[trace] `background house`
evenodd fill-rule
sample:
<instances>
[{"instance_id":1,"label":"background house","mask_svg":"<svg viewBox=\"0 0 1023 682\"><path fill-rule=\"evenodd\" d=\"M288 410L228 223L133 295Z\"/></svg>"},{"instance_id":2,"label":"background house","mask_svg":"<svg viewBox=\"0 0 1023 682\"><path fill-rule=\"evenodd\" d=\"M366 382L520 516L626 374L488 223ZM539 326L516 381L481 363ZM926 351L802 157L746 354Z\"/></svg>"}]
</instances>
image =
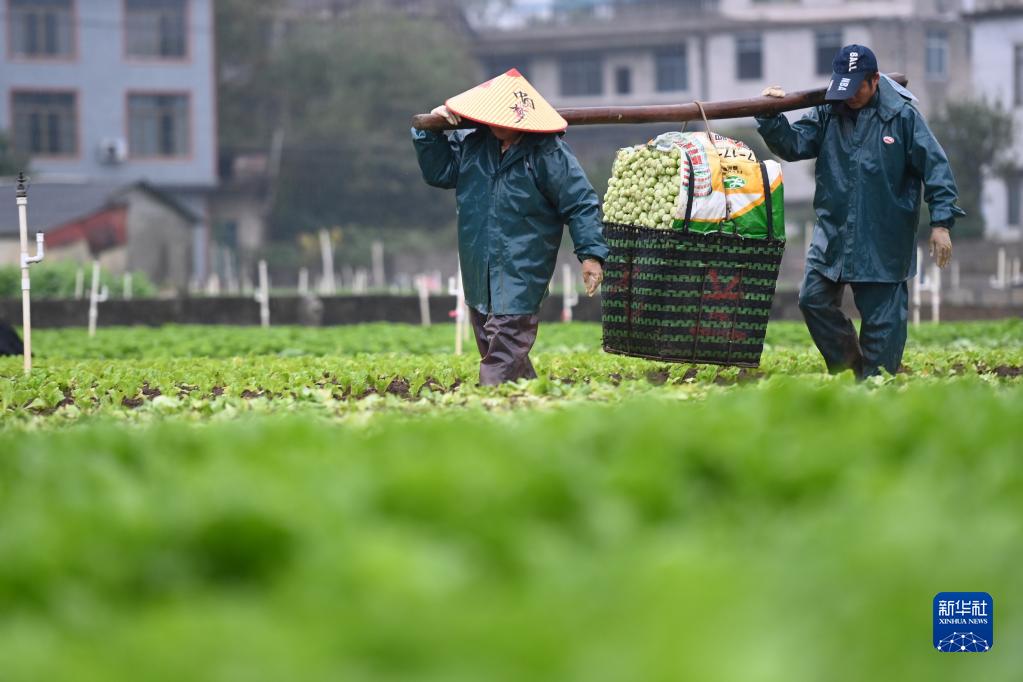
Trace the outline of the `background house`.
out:
<instances>
[{"instance_id":1,"label":"background house","mask_svg":"<svg viewBox=\"0 0 1023 682\"><path fill-rule=\"evenodd\" d=\"M254 278L257 260L267 258L275 284L297 283L299 269L322 270L317 232L326 228L335 238L336 270L350 286L355 272L371 266L373 243L384 243L391 286L421 271L455 273L454 197L424 185L408 138L408 117L492 75L516 66L557 106L602 106L747 98L776 83L789 90L823 87L830 76L832 56L845 43L862 42L874 48L884 70L905 72L929 122L940 122L949 105L979 95L1014 108L1018 131L1022 66L1021 0L303 0L0 0L0 126L31 159L33 186L95 184L92 193L101 198L141 182L195 219L184 238L189 287L233 282L241 289ZM986 169L983 199L975 182L963 204L972 217L984 213L988 235L1002 241L1020 239L1023 142L1018 141L1006 164ZM602 194L616 148L641 142L671 126L577 126L566 137ZM797 247L812 219L813 162L785 164L789 236ZM990 243L957 241L957 260L983 284L996 260ZM751 119L711 122L716 131L744 139L760 153L766 153ZM151 278L181 288L178 271L149 261ZM803 248L788 249L786 275L791 283L799 279ZM961 179L982 177L978 164L966 164ZM128 240L145 230L128 230Z\"/></svg>"},{"instance_id":2,"label":"background house","mask_svg":"<svg viewBox=\"0 0 1023 682\"><path fill-rule=\"evenodd\" d=\"M91 192L100 197L113 188L144 181L196 217L185 246L192 259L187 265L188 275L196 280L205 277L208 233L207 198L216 185L216 110L213 0L0 0L3 13L0 47L0 130L8 130L16 150L30 155L36 193L48 182L63 181L96 184ZM38 194L29 198L36 212L43 208ZM148 273L160 282L160 268Z\"/></svg>"},{"instance_id":3,"label":"background house","mask_svg":"<svg viewBox=\"0 0 1023 682\"><path fill-rule=\"evenodd\" d=\"M118 276L126 272L142 271L165 288L185 289L190 280L192 258L190 237L199 218L192 210L169 194L145 182L117 185L94 182L77 183L65 182L32 185L29 190L29 223L31 232L42 231L46 236L47 261L72 260L83 263L96 259L108 273ZM16 211L2 211L0 215L0 262L17 263L20 241ZM14 183L0 183L0 196L14 196Z\"/></svg>"},{"instance_id":4,"label":"background house","mask_svg":"<svg viewBox=\"0 0 1023 682\"><path fill-rule=\"evenodd\" d=\"M862 43L874 49L883 70L906 73L925 113L933 112L948 99L970 92L969 27L960 21L953 2L904 0L881 3L864 0L795 0L791 2L757 2L753 0L580 0L542 4L517 4L478 18L474 49L489 76L515 66L556 106L628 105L735 99L757 96L766 85L781 84L790 91L826 86L835 52L846 43ZM568 140L579 140L575 148L606 157L615 145L640 141L643 133L631 128L571 129ZM791 213L806 217L813 190L812 163L786 164L786 199L805 206ZM711 123L722 131L731 131L756 144L753 120ZM790 118L800 117L804 112L792 112Z\"/></svg>"},{"instance_id":5,"label":"background house","mask_svg":"<svg viewBox=\"0 0 1023 682\"><path fill-rule=\"evenodd\" d=\"M1019 240L1023 234L1023 120L1023 2L1006 0L980 0L972 5L968 14L973 37L972 76L975 93L1011 110L1015 121L1016 141L1009 153L1010 161L1007 167L995 169L985 178L983 210L990 235L1000 240Z\"/></svg>"}]
</instances>

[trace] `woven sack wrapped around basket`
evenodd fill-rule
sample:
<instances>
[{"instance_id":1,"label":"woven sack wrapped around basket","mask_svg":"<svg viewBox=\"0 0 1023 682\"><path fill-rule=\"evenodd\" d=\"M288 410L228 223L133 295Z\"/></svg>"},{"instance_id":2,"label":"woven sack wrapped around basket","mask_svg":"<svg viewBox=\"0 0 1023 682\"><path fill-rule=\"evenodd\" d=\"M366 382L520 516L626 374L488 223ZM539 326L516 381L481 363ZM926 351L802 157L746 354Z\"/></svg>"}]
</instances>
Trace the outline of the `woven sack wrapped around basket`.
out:
<instances>
[{"instance_id":1,"label":"woven sack wrapped around basket","mask_svg":"<svg viewBox=\"0 0 1023 682\"><path fill-rule=\"evenodd\" d=\"M765 223L758 231L760 238L741 235L732 220L723 220L714 232L695 231L692 213L697 175L688 153L683 158L683 188L678 207L685 213L673 222L677 229L660 229L605 221L604 233L610 247L602 290L603 346L607 352L666 361L758 367L784 248L784 224L775 224L783 214L779 205L782 197L780 178L772 184L766 163L749 160L759 167L763 205L757 212Z\"/></svg>"}]
</instances>

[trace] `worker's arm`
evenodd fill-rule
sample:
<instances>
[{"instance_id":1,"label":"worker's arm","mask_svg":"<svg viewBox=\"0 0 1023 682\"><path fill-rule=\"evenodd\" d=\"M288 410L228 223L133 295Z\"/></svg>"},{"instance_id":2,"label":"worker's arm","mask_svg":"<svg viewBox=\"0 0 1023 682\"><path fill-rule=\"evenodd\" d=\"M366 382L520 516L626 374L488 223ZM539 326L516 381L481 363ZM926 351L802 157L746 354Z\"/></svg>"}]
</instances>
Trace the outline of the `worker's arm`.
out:
<instances>
[{"instance_id":1,"label":"worker's arm","mask_svg":"<svg viewBox=\"0 0 1023 682\"><path fill-rule=\"evenodd\" d=\"M791 124L783 114L756 117L759 133L772 152L785 161L794 161L817 158L825 131L824 115L821 107L814 107L800 119Z\"/></svg>"},{"instance_id":2,"label":"worker's arm","mask_svg":"<svg viewBox=\"0 0 1023 682\"><path fill-rule=\"evenodd\" d=\"M441 132L426 131L411 129L414 144L423 178L429 185L446 189L451 189L457 186L462 142L469 131L457 131L449 136ZM457 125L461 121L457 115L441 106L434 109L431 113L441 115L453 125Z\"/></svg>"},{"instance_id":3,"label":"worker's arm","mask_svg":"<svg viewBox=\"0 0 1023 682\"><path fill-rule=\"evenodd\" d=\"M602 234L602 221L597 195L577 159L564 141L560 137L552 140L538 157L538 182L545 197L552 203L560 218L568 227L575 248L574 252L581 261L591 257L603 263L609 251Z\"/></svg>"}]
</instances>

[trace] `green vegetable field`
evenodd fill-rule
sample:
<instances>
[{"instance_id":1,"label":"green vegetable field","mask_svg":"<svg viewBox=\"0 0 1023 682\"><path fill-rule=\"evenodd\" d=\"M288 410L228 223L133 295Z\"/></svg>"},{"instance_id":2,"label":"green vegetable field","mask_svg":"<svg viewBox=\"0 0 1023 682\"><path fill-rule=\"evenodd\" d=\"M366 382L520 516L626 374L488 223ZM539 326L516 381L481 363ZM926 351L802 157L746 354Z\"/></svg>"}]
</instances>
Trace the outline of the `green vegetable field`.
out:
<instances>
[{"instance_id":1,"label":"green vegetable field","mask_svg":"<svg viewBox=\"0 0 1023 682\"><path fill-rule=\"evenodd\" d=\"M596 324L542 325L534 359L540 379L496 388L476 387L477 357L452 355L453 328L376 325L324 329L195 327L101 329L91 341L82 330L35 331L36 372L23 378L20 358L0 358L0 680L423 681L712 681L1011 680L1023 669L1023 580L1023 320L911 327L903 373L856 384L850 375L829 377L802 324L772 323L759 370L663 364L603 354ZM937 591L987 591L995 600L995 646L986 654L940 654L931 646L931 601Z\"/></svg>"}]
</instances>

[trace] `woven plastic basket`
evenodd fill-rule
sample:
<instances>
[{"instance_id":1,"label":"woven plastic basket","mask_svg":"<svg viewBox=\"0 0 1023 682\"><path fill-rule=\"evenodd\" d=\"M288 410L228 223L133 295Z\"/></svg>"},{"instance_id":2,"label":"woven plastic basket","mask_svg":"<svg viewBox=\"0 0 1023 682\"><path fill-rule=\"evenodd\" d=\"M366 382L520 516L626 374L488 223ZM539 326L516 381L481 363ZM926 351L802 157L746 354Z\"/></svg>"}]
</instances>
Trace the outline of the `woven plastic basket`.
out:
<instances>
[{"instance_id":1,"label":"woven plastic basket","mask_svg":"<svg viewBox=\"0 0 1023 682\"><path fill-rule=\"evenodd\" d=\"M610 248L602 291L603 347L606 352L666 361L758 367L785 244L775 233L768 191L766 236L760 239L719 232L706 234L690 231L688 214L680 230L653 229L605 222L604 234Z\"/></svg>"}]
</instances>

